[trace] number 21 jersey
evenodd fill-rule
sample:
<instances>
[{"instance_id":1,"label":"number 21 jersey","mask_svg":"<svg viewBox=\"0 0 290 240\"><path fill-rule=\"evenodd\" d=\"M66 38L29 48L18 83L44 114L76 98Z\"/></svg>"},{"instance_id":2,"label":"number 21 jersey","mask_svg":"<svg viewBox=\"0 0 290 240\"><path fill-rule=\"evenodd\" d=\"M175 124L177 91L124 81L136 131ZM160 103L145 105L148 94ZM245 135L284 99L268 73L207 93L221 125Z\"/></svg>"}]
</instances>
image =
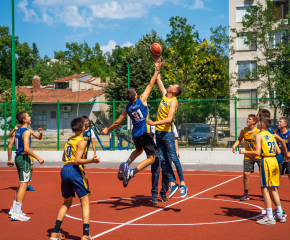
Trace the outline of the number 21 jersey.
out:
<instances>
[{"instance_id":1,"label":"number 21 jersey","mask_svg":"<svg viewBox=\"0 0 290 240\"><path fill-rule=\"evenodd\" d=\"M134 102L129 103L126 107L126 110L128 114L132 121L133 128L132 133L132 137L134 138L142 135L146 133L150 133L150 126L147 125L147 121L149 118L149 114L148 107L143 105L143 104L140 98L139 98Z\"/></svg>"}]
</instances>

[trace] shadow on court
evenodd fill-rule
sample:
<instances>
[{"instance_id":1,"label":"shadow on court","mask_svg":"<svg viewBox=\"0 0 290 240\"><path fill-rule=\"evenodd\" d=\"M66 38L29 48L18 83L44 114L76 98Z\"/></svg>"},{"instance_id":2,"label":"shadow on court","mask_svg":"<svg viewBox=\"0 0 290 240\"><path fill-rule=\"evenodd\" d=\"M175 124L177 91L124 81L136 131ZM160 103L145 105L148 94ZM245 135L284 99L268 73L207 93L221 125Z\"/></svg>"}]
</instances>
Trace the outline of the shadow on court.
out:
<instances>
[{"instance_id":1,"label":"shadow on court","mask_svg":"<svg viewBox=\"0 0 290 240\"><path fill-rule=\"evenodd\" d=\"M102 201L95 203L90 203L93 204L104 204L109 205L110 208L114 208L119 211L119 210L123 210L133 208L143 207L147 207L159 209L163 208L165 206L159 206L157 205L162 203L161 199L160 198L158 204L153 204L151 200L151 196L137 195L133 197L132 197L129 199L123 199L120 197L110 197L115 200L107 201ZM180 212L181 210L182 209L174 208L167 208L163 210L165 211L169 211Z\"/></svg>"},{"instance_id":2,"label":"shadow on court","mask_svg":"<svg viewBox=\"0 0 290 240\"><path fill-rule=\"evenodd\" d=\"M241 200L239 199L243 196L241 195L237 195L221 194L217 194L213 196L216 198L222 197L226 197L237 200ZM263 199L262 195L251 195L250 193L250 200L263 200Z\"/></svg>"},{"instance_id":3,"label":"shadow on court","mask_svg":"<svg viewBox=\"0 0 290 240\"><path fill-rule=\"evenodd\" d=\"M17 190L19 188L17 187L6 187L8 188L4 188L0 189L1 190Z\"/></svg>"},{"instance_id":4,"label":"shadow on court","mask_svg":"<svg viewBox=\"0 0 290 240\"><path fill-rule=\"evenodd\" d=\"M61 227L60 229L60 233L64 234L65 235L65 239L75 240L79 240L82 238L79 236L70 235L67 231L64 231ZM47 232L48 233L47 236L50 237L51 233L52 233L54 228L50 228L52 229L48 229Z\"/></svg>"},{"instance_id":5,"label":"shadow on court","mask_svg":"<svg viewBox=\"0 0 290 240\"><path fill-rule=\"evenodd\" d=\"M237 208L221 207L223 213L222 214L216 213L214 214L217 215L231 217L237 217L245 219L252 218L260 214L260 212L256 209L249 209ZM249 220L256 221L256 219L255 219L251 219Z\"/></svg>"}]
</instances>

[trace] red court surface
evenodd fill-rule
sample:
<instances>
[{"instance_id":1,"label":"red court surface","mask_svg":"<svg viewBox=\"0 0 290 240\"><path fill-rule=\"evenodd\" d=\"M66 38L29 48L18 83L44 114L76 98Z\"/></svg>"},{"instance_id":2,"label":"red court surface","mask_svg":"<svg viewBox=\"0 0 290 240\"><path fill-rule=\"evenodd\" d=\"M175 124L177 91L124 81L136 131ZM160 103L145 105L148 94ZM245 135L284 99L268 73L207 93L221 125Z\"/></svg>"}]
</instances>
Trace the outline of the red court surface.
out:
<instances>
[{"instance_id":1,"label":"red court surface","mask_svg":"<svg viewBox=\"0 0 290 240\"><path fill-rule=\"evenodd\" d=\"M220 172L184 171L186 183L189 189L187 197L183 199L179 198L179 191L166 204L159 201L157 205L151 204L151 176L150 171L146 170L140 173L130 181L128 187L124 188L117 178L117 169L90 169L85 170L92 193L90 197L91 205L91 216L90 233L93 239L248 239L288 239L290 221L285 223L278 223L273 226L256 225L256 217L261 217L264 207L260 190L259 173L252 174L250 178L250 201L242 202L238 200L243 193L242 173L234 172ZM36 191L26 193L22 209L32 219L27 222L16 222L11 220L7 214L12 204L14 194L18 184L18 176L15 168L0 168L0 202L1 206L0 213L1 239L49 239L50 234L53 229L58 211L63 202L60 189L60 168L35 168L32 184ZM65 234L66 239L79 239L82 234L81 209L78 198L76 198L61 227L61 232ZM290 213L290 182L287 177L281 177L280 195L282 206L286 213Z\"/></svg>"}]
</instances>

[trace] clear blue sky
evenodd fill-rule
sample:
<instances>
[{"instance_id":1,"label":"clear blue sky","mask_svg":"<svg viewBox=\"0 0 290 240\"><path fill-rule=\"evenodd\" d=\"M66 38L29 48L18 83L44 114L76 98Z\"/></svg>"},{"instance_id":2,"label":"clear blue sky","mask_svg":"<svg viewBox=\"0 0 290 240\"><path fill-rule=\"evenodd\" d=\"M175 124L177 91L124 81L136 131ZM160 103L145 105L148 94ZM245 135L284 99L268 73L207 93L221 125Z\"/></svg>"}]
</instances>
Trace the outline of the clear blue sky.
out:
<instances>
[{"instance_id":1,"label":"clear blue sky","mask_svg":"<svg viewBox=\"0 0 290 240\"><path fill-rule=\"evenodd\" d=\"M228 0L117 0L15 0L15 34L20 38L20 42L28 42L31 47L33 42L36 42L42 57L45 55L53 59L54 51L65 50L65 42L76 42L81 43L85 40L91 46L98 42L104 52L112 50L116 44L128 46L134 44L144 35L153 29L157 31L158 35L165 39L167 34L170 32L169 20L172 16L182 16L187 18L189 24L195 24L201 38L209 38L210 34L210 28L220 26L218 25L228 26ZM12 14L11 11L11 0L0 0L0 25L7 26L11 29Z\"/></svg>"}]
</instances>

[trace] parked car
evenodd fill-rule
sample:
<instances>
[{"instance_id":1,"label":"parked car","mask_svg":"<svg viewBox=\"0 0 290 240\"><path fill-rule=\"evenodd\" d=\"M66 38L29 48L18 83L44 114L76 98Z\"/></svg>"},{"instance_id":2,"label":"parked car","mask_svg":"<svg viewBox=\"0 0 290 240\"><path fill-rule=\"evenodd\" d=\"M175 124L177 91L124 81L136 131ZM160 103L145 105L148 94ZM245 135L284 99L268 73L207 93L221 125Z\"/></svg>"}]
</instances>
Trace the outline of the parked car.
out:
<instances>
[{"instance_id":1,"label":"parked car","mask_svg":"<svg viewBox=\"0 0 290 240\"><path fill-rule=\"evenodd\" d=\"M179 125L178 128L178 133L181 138L182 141L186 141L186 133L187 131L187 136L188 135L193 132L196 126L204 125L202 124L204 123L187 123L187 130L185 128L185 124ZM182 125L182 130L181 128Z\"/></svg>"},{"instance_id":2,"label":"parked car","mask_svg":"<svg viewBox=\"0 0 290 240\"><path fill-rule=\"evenodd\" d=\"M218 138L224 138L225 136L225 135L224 131L217 129L218 133ZM211 126L213 129L214 130L215 129L215 125L211 125Z\"/></svg>"},{"instance_id":3,"label":"parked car","mask_svg":"<svg viewBox=\"0 0 290 240\"><path fill-rule=\"evenodd\" d=\"M214 128L210 125L199 125L201 126L196 126L194 130L188 137L188 143L195 144L211 144L213 139L214 133Z\"/></svg>"}]
</instances>

